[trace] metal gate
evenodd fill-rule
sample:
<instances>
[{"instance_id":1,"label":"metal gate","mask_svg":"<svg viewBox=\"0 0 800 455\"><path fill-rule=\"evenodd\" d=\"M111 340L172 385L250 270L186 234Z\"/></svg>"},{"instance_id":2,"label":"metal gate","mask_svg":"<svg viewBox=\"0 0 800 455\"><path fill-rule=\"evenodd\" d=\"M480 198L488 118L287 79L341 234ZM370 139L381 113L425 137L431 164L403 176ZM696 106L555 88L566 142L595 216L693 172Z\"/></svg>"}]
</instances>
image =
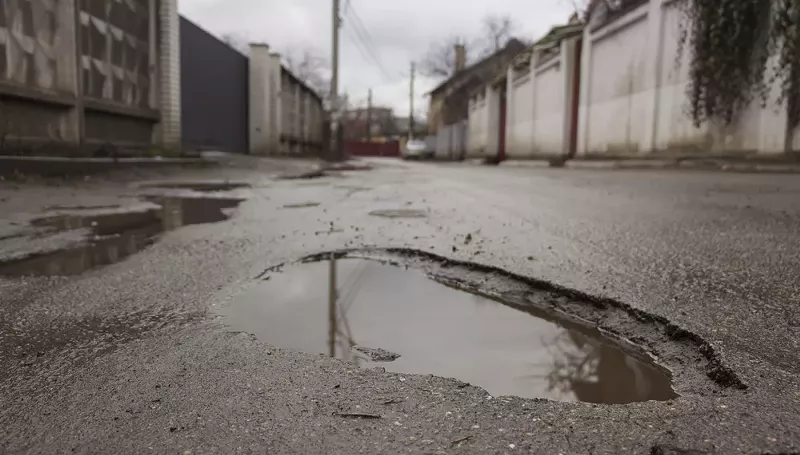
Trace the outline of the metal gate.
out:
<instances>
[{"instance_id":1,"label":"metal gate","mask_svg":"<svg viewBox=\"0 0 800 455\"><path fill-rule=\"evenodd\" d=\"M205 31L190 21L182 17L180 31L181 57L181 92L183 145L187 148L242 153L248 153L249 114L248 110L249 84L249 58Z\"/></svg>"},{"instance_id":2,"label":"metal gate","mask_svg":"<svg viewBox=\"0 0 800 455\"><path fill-rule=\"evenodd\" d=\"M344 141L343 147L346 155L351 156L385 157L396 157L400 156L400 149L399 142L395 141L379 142L357 141Z\"/></svg>"}]
</instances>

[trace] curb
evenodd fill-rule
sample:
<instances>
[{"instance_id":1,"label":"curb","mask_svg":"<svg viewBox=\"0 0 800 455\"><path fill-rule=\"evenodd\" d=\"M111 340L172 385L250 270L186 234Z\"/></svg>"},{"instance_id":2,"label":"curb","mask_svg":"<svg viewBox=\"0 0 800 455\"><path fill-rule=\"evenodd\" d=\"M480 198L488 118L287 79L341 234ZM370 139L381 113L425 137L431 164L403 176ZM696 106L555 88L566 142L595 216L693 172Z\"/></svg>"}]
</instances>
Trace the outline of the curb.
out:
<instances>
[{"instance_id":1,"label":"curb","mask_svg":"<svg viewBox=\"0 0 800 455\"><path fill-rule=\"evenodd\" d=\"M179 166L192 166L201 167L219 165L216 161L200 158L72 158L31 156L0 156L0 175L12 175L16 174L33 175L44 177L59 177L82 176L136 168L161 168Z\"/></svg>"},{"instance_id":2,"label":"curb","mask_svg":"<svg viewBox=\"0 0 800 455\"><path fill-rule=\"evenodd\" d=\"M504 167L518 167L535 168L562 167L573 169L602 170L686 170L713 171L737 173L765 173L788 174L800 173L800 164L757 162L753 163L718 160L689 160L667 159L619 160L583 160L577 159L567 161L561 166L553 166L549 161L541 160L509 160L499 164Z\"/></svg>"}]
</instances>

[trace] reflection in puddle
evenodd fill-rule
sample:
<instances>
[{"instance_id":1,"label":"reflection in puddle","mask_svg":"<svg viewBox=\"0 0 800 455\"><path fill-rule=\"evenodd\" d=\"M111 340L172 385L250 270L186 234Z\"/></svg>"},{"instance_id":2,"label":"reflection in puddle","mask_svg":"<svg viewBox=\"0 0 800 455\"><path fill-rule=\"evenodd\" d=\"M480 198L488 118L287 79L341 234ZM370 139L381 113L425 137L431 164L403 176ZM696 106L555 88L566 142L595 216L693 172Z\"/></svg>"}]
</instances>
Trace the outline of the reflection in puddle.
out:
<instances>
[{"instance_id":1,"label":"reflection in puddle","mask_svg":"<svg viewBox=\"0 0 800 455\"><path fill-rule=\"evenodd\" d=\"M77 275L91 268L115 263L141 250L155 242L159 233L187 225L218 222L228 218L224 210L238 206L244 200L240 199L199 198L182 198L167 197L150 199L162 207L142 211L109 213L88 215L62 215L34 220L32 225L62 231L85 228L89 231L86 241L75 247L16 260L0 263L0 275L24 276L29 275L45 275L50 276Z\"/></svg>"},{"instance_id":2,"label":"reflection in puddle","mask_svg":"<svg viewBox=\"0 0 800 455\"><path fill-rule=\"evenodd\" d=\"M234 330L254 333L266 342L285 348L314 353L320 352L367 367L381 365L389 371L453 377L483 387L491 394L599 403L622 403L675 398L669 372L652 362L647 356L631 354L597 331L533 310L528 314L484 297L452 289L428 278L422 273L367 260L345 259L337 261L304 264L273 275L269 280L261 281L222 310ZM400 355L394 361L373 362L358 350L358 345Z\"/></svg>"}]
</instances>

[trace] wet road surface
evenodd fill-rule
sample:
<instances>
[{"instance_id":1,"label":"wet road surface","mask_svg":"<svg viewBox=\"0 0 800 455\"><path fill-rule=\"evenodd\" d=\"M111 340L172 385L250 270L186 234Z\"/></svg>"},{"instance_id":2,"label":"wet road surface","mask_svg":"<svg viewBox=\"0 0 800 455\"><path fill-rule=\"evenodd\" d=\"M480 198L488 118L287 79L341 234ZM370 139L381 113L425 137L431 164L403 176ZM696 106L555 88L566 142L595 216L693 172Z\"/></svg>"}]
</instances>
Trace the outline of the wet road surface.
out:
<instances>
[{"instance_id":1,"label":"wet road surface","mask_svg":"<svg viewBox=\"0 0 800 455\"><path fill-rule=\"evenodd\" d=\"M163 234L155 244L121 261L70 277L0 278L0 426L3 430L1 451L209 452L332 453L376 452L569 453L784 453L800 450L800 365L797 354L800 331L799 272L800 182L793 176L681 172L593 171L500 168L384 162L374 169L308 180L275 181L253 174L236 175L252 185L228 221L188 226ZM495 396L459 380L360 368L325 356L278 348L250 333L235 332L221 315L256 288L265 269L319 252L366 247L410 249L492 266L592 296L596 305L564 304L560 306L605 330L625 335L647 350L668 356L694 342L709 358L674 355L670 362L679 399L608 406ZM726 367L747 389L719 378ZM683 371L710 371L708 378Z\"/></svg>"}]
</instances>

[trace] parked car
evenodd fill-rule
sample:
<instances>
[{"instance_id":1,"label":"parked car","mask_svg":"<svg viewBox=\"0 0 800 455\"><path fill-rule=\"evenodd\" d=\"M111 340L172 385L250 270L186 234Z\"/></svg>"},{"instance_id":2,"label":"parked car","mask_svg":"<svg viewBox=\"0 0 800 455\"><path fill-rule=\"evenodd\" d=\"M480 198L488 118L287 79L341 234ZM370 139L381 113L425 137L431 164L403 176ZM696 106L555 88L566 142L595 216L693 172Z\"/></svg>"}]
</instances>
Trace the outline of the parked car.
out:
<instances>
[{"instance_id":1,"label":"parked car","mask_svg":"<svg viewBox=\"0 0 800 455\"><path fill-rule=\"evenodd\" d=\"M433 157L433 151L428 149L425 141L417 140L409 140L404 147L401 153L404 159L429 159Z\"/></svg>"}]
</instances>

